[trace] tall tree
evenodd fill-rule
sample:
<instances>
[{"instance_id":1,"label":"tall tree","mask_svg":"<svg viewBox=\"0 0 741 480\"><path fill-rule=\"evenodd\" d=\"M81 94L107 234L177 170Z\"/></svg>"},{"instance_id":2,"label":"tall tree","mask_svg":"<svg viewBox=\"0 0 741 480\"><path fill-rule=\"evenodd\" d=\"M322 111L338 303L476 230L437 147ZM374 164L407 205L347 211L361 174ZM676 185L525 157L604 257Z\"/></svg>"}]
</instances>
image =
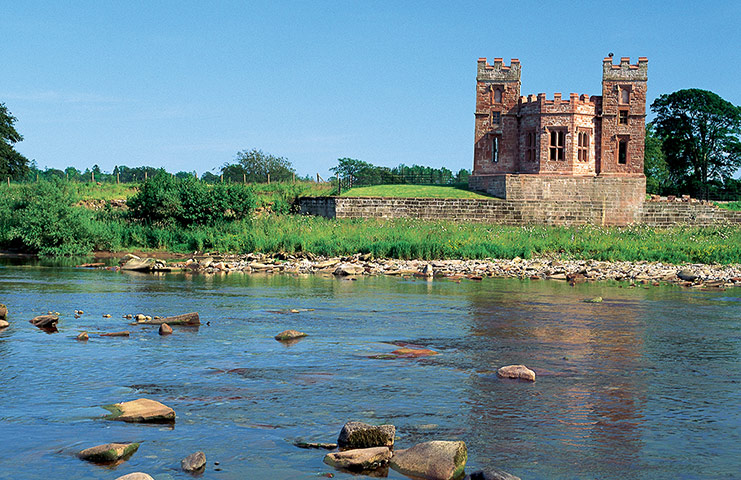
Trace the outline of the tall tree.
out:
<instances>
[{"instance_id":1,"label":"tall tree","mask_svg":"<svg viewBox=\"0 0 741 480\"><path fill-rule=\"evenodd\" d=\"M291 180L295 172L290 161L284 158L265 153L257 149L238 151L235 164L225 164L222 168L222 173L225 178L229 178L235 181L241 181L244 179L249 182L267 182L269 176L271 181L284 181Z\"/></svg>"},{"instance_id":2,"label":"tall tree","mask_svg":"<svg viewBox=\"0 0 741 480\"><path fill-rule=\"evenodd\" d=\"M707 196L708 180L724 181L730 178L741 165L741 109L712 92L699 89L685 89L669 94L662 95L652 103L651 108L656 115L653 125L658 136L662 139L663 147L668 167L675 180L684 180L685 185L701 187Z\"/></svg>"},{"instance_id":3,"label":"tall tree","mask_svg":"<svg viewBox=\"0 0 741 480\"><path fill-rule=\"evenodd\" d=\"M646 189L648 194L663 194L665 189L670 186L670 173L666 162L666 158L662 149L662 140L655 134L653 125L647 124L646 126L644 156L644 171L646 178Z\"/></svg>"},{"instance_id":4,"label":"tall tree","mask_svg":"<svg viewBox=\"0 0 741 480\"><path fill-rule=\"evenodd\" d=\"M3 103L0 103L0 176L5 177L20 178L26 175L29 171L28 160L14 149L14 144L23 140L23 138L14 127L14 123L18 120L12 116Z\"/></svg>"}]
</instances>

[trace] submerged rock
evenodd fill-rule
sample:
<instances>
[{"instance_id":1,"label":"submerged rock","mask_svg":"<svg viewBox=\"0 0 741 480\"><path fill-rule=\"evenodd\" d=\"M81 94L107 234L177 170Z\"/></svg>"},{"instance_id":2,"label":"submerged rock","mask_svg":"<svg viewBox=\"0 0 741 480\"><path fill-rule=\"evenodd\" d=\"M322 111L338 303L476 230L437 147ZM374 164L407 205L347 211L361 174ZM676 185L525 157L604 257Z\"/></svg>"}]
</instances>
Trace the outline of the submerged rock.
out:
<instances>
[{"instance_id":1,"label":"submerged rock","mask_svg":"<svg viewBox=\"0 0 741 480\"><path fill-rule=\"evenodd\" d=\"M109 444L100 445L83 450L78 453L78 457L84 460L97 463L112 463L130 457L139 447L140 443L107 443Z\"/></svg>"},{"instance_id":2,"label":"submerged rock","mask_svg":"<svg viewBox=\"0 0 741 480\"><path fill-rule=\"evenodd\" d=\"M5 320L7 317L7 309L6 305L2 304L0 304L0 320Z\"/></svg>"},{"instance_id":3,"label":"submerged rock","mask_svg":"<svg viewBox=\"0 0 741 480\"><path fill-rule=\"evenodd\" d=\"M146 271L153 270L156 262L155 258L144 258L144 259L136 257L137 258L131 258L120 266L122 270L137 271Z\"/></svg>"},{"instance_id":4,"label":"submerged rock","mask_svg":"<svg viewBox=\"0 0 741 480\"><path fill-rule=\"evenodd\" d=\"M587 299L584 300L584 303L602 303L603 299L601 296L598 296L593 298Z\"/></svg>"},{"instance_id":5,"label":"submerged rock","mask_svg":"<svg viewBox=\"0 0 741 480\"><path fill-rule=\"evenodd\" d=\"M686 269L682 270L681 270L677 273L677 277L682 280L690 282L693 282L699 278L698 275L694 274L692 271Z\"/></svg>"},{"instance_id":6,"label":"submerged rock","mask_svg":"<svg viewBox=\"0 0 741 480\"><path fill-rule=\"evenodd\" d=\"M520 477L515 476L506 472L499 470L490 470L485 472L483 471L478 471L466 476L464 480L521 480Z\"/></svg>"},{"instance_id":7,"label":"submerged rock","mask_svg":"<svg viewBox=\"0 0 741 480\"><path fill-rule=\"evenodd\" d=\"M366 269L362 265L345 263L347 264L342 264L338 266L334 271L334 275L341 276L345 276L360 275L364 273Z\"/></svg>"},{"instance_id":8,"label":"submerged rock","mask_svg":"<svg viewBox=\"0 0 741 480\"><path fill-rule=\"evenodd\" d=\"M395 430L395 426L389 424L376 426L361 422L350 421L343 426L337 441L339 448L343 450L359 449L384 446L392 448L394 444Z\"/></svg>"},{"instance_id":9,"label":"submerged rock","mask_svg":"<svg viewBox=\"0 0 741 480\"><path fill-rule=\"evenodd\" d=\"M9 326L9 322L3 319L0 319L0 329L1 329L5 328Z\"/></svg>"},{"instance_id":10,"label":"submerged rock","mask_svg":"<svg viewBox=\"0 0 741 480\"><path fill-rule=\"evenodd\" d=\"M291 329L278 333L274 338L279 341L287 341L294 340L308 336L306 333L295 330L289 330Z\"/></svg>"},{"instance_id":11,"label":"submerged rock","mask_svg":"<svg viewBox=\"0 0 741 480\"><path fill-rule=\"evenodd\" d=\"M348 450L340 452L330 453L324 457L324 463L332 466L338 468L356 471L371 470L387 464L392 455L389 447L373 447L369 448Z\"/></svg>"},{"instance_id":12,"label":"submerged rock","mask_svg":"<svg viewBox=\"0 0 741 480\"><path fill-rule=\"evenodd\" d=\"M112 412L105 419L136 423L175 423L175 414L174 410L159 402L149 399L143 398L132 401L103 406L103 408Z\"/></svg>"},{"instance_id":13,"label":"submerged rock","mask_svg":"<svg viewBox=\"0 0 741 480\"><path fill-rule=\"evenodd\" d=\"M467 449L464 441L431 441L416 445L408 449L396 451L391 459L391 467L403 474L428 480L451 480L462 476L467 459Z\"/></svg>"},{"instance_id":14,"label":"submerged rock","mask_svg":"<svg viewBox=\"0 0 741 480\"><path fill-rule=\"evenodd\" d=\"M81 341L88 341L89 337L89 336L87 332L81 332L81 333L77 335L76 340Z\"/></svg>"},{"instance_id":15,"label":"submerged rock","mask_svg":"<svg viewBox=\"0 0 741 480\"><path fill-rule=\"evenodd\" d=\"M114 480L155 480L151 476L145 473L139 472L135 472L129 474L118 477Z\"/></svg>"},{"instance_id":16,"label":"submerged rock","mask_svg":"<svg viewBox=\"0 0 741 480\"><path fill-rule=\"evenodd\" d=\"M339 446L335 443L308 442L297 441L293 443L296 447L308 449L321 449L332 450L337 448Z\"/></svg>"},{"instance_id":17,"label":"submerged rock","mask_svg":"<svg viewBox=\"0 0 741 480\"><path fill-rule=\"evenodd\" d=\"M144 322L140 322L137 314L137 322L142 323L156 325L164 324L165 323L171 326L174 325L180 325L195 326L200 325L200 318L198 312L192 312L170 317L158 318L153 318L149 316L145 317Z\"/></svg>"},{"instance_id":18,"label":"submerged rock","mask_svg":"<svg viewBox=\"0 0 741 480\"><path fill-rule=\"evenodd\" d=\"M391 354L401 358L413 358L429 356L436 355L440 354L434 350L421 348L421 349L410 348L406 347L403 347L398 349L391 352Z\"/></svg>"},{"instance_id":19,"label":"submerged rock","mask_svg":"<svg viewBox=\"0 0 741 480\"><path fill-rule=\"evenodd\" d=\"M505 378L517 378L530 381L535 381L535 372L531 370L524 365L508 365L500 368L497 372L498 376Z\"/></svg>"},{"instance_id":20,"label":"submerged rock","mask_svg":"<svg viewBox=\"0 0 741 480\"><path fill-rule=\"evenodd\" d=\"M168 324L164 323L162 324L161 324L158 331L159 335L168 335L173 333L173 329Z\"/></svg>"},{"instance_id":21,"label":"submerged rock","mask_svg":"<svg viewBox=\"0 0 741 480\"><path fill-rule=\"evenodd\" d=\"M100 336L107 337L126 337L130 336L130 331L121 331L119 332L118 332L101 333Z\"/></svg>"},{"instance_id":22,"label":"submerged rock","mask_svg":"<svg viewBox=\"0 0 741 480\"><path fill-rule=\"evenodd\" d=\"M191 472L196 472L205 468L206 460L205 454L201 451L197 451L181 460L181 467L184 471Z\"/></svg>"},{"instance_id":23,"label":"submerged rock","mask_svg":"<svg viewBox=\"0 0 741 480\"><path fill-rule=\"evenodd\" d=\"M56 330L56 326L60 318L56 315L42 315L35 317L29 321L31 323L35 326L42 329L51 330Z\"/></svg>"}]
</instances>

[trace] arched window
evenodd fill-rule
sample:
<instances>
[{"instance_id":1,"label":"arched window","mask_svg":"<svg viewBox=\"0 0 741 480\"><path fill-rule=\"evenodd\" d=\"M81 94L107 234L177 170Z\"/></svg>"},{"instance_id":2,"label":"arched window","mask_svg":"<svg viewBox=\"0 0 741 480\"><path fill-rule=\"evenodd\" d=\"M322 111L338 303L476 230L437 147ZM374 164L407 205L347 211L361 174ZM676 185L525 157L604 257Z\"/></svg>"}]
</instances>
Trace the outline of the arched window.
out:
<instances>
[{"instance_id":1,"label":"arched window","mask_svg":"<svg viewBox=\"0 0 741 480\"><path fill-rule=\"evenodd\" d=\"M502 93L501 89L497 87L498 88L495 88L493 93L494 103L501 103L502 101Z\"/></svg>"}]
</instances>

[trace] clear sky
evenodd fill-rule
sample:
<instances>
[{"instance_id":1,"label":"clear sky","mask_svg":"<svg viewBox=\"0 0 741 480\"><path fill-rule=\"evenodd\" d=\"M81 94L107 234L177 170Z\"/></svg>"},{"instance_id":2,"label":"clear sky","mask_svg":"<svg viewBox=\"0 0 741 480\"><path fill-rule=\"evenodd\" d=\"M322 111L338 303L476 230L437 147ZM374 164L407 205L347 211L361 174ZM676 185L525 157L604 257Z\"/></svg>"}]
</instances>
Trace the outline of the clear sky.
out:
<instances>
[{"instance_id":1,"label":"clear sky","mask_svg":"<svg viewBox=\"0 0 741 480\"><path fill-rule=\"evenodd\" d=\"M649 58L649 103L659 95L685 88L705 88L740 106L741 102L741 3L736 0L695 2L679 1L546 2L532 1L212 1L66 1L0 0L0 99L18 119L16 129L26 138L16 148L42 168L74 166L82 170L95 164L110 172L116 165L164 167L170 171L216 171L241 150L255 148L290 159L300 175L326 174L339 157L350 157L385 166L420 164L457 170L472 167L476 62L478 57L520 58L522 66L522 94L554 92L600 94L602 57L608 55Z\"/></svg>"}]
</instances>

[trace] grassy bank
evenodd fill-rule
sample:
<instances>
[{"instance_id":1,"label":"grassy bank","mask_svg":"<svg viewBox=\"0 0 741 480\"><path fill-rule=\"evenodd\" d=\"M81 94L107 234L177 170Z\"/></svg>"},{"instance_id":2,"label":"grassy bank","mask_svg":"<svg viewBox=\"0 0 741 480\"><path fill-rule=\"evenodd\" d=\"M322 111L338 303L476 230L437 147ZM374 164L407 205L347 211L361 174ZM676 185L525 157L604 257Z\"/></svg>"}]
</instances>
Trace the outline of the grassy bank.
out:
<instances>
[{"instance_id":1,"label":"grassy bank","mask_svg":"<svg viewBox=\"0 0 741 480\"><path fill-rule=\"evenodd\" d=\"M484 195L462 188L451 186L421 185L375 185L377 186L356 187L342 193L342 196L359 197L385 197L408 198L476 198L491 199L491 197Z\"/></svg>"},{"instance_id":2,"label":"grassy bank","mask_svg":"<svg viewBox=\"0 0 741 480\"><path fill-rule=\"evenodd\" d=\"M291 200L309 190L312 186L286 185L263 190L239 186L192 186L169 178L159 182L153 181L131 198L128 211L111 208L95 210L79 207L80 194L76 187L63 182L33 184L5 191L0 197L0 249L49 255L85 254L95 250L119 251L152 249L186 253L195 251L287 253L307 252L331 256L370 253L377 257L408 259L464 259L548 256L605 260L717 263L741 263L741 228L729 226L657 229L641 226L619 228L583 227L518 227L483 224L401 219L333 220L289 214ZM268 213L262 206L269 205L273 213Z\"/></svg>"}]
</instances>

